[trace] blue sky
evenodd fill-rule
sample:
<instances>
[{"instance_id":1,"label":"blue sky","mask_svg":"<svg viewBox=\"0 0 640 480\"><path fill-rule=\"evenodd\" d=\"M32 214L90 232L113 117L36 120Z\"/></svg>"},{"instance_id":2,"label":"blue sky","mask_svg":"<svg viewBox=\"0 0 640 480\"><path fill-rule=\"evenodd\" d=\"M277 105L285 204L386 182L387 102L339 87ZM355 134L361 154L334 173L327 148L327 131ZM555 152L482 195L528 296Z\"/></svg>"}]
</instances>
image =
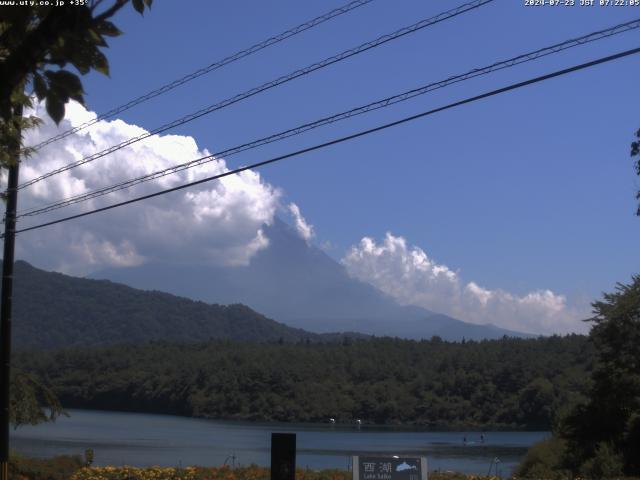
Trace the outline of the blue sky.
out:
<instances>
[{"instance_id":1,"label":"blue sky","mask_svg":"<svg viewBox=\"0 0 640 480\"><path fill-rule=\"evenodd\" d=\"M640 68L640 56L635 56L452 110L386 131L260 170L265 181L281 189L286 200L295 202L316 231L316 243L325 245L328 253L338 260L365 235L381 241L388 231L425 250L430 257L488 289L504 289L517 294L547 288L582 301L593 299L640 270L637 249L640 219L634 216L637 182L628 149L634 132L639 128L637 79ZM640 7L525 7L523 1L498 0L482 8L408 36L178 128L173 133L194 137L199 147L215 151L509 57L640 17ZM338 1L311 2L203 1L177 2L157 0L143 19L129 8L114 21L126 34L110 42L111 78L93 74L84 79L88 107L98 113L342 4ZM149 129L361 43L458 5L451 1L376 1L367 5L120 115L124 121ZM228 159L228 167L246 164L320 142L597 57L640 46L640 34L635 31L444 89L384 110Z\"/></svg>"}]
</instances>

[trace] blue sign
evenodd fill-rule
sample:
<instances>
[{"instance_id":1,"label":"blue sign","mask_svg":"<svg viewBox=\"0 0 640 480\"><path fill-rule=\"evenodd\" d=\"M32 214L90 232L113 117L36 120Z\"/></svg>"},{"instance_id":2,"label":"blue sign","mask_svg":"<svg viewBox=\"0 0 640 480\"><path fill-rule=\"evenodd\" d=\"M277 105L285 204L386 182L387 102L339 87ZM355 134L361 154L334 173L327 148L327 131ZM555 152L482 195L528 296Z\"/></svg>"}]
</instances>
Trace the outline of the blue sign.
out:
<instances>
[{"instance_id":1,"label":"blue sign","mask_svg":"<svg viewBox=\"0 0 640 480\"><path fill-rule=\"evenodd\" d=\"M427 465L425 457L385 456L353 456L353 480L427 480Z\"/></svg>"}]
</instances>

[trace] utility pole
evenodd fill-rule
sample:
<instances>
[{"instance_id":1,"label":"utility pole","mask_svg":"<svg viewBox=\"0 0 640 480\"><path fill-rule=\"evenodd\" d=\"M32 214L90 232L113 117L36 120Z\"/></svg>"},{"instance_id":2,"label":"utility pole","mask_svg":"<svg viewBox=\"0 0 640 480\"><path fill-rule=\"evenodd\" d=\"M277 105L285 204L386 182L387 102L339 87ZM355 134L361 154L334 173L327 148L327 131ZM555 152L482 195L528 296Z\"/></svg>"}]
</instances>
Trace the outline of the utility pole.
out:
<instances>
[{"instance_id":1,"label":"utility pole","mask_svg":"<svg viewBox=\"0 0 640 480\"><path fill-rule=\"evenodd\" d=\"M16 131L15 142L9 146L15 163L8 168L8 182L6 194L6 211L5 215L4 252L2 270L2 285L0 315L0 443L0 480L8 480L9 447L10 411L10 372L11 350L11 327L14 259L15 233L17 202L17 192L19 173L19 160L21 141L21 129L22 105L15 109L14 121Z\"/></svg>"}]
</instances>

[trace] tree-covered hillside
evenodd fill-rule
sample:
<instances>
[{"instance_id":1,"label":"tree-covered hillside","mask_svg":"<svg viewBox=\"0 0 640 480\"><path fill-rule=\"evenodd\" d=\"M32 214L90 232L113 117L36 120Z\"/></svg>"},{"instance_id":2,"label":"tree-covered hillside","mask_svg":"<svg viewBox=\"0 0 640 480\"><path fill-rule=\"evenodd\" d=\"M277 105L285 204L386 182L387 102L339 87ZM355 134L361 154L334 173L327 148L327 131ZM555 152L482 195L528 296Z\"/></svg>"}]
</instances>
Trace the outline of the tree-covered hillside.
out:
<instances>
[{"instance_id":1,"label":"tree-covered hillside","mask_svg":"<svg viewBox=\"0 0 640 480\"><path fill-rule=\"evenodd\" d=\"M58 348L68 346L87 346L123 343L142 343L154 340L203 341L210 339L230 339L240 341L271 341L281 339L285 341L320 340L320 336L273 321L243 305L211 305L155 291L143 291L107 281L90 280L40 270L22 261L17 261L15 265L13 336L16 348Z\"/></svg>"},{"instance_id":2,"label":"tree-covered hillside","mask_svg":"<svg viewBox=\"0 0 640 480\"><path fill-rule=\"evenodd\" d=\"M593 347L584 336L574 336L533 339L508 339L477 342L449 343L436 338L422 342L385 338L329 344L253 344L216 341L198 344L176 344L158 343L141 346L117 346L88 349L68 349L63 351L23 353L16 358L16 364L42 377L52 385L65 407L73 407L151 412L224 419L232 419L323 422L332 416L339 422L351 422L358 417L366 423L389 424L413 424L439 428L512 428L549 429L556 414L571 405L587 391L588 375L594 360Z\"/></svg>"}]
</instances>

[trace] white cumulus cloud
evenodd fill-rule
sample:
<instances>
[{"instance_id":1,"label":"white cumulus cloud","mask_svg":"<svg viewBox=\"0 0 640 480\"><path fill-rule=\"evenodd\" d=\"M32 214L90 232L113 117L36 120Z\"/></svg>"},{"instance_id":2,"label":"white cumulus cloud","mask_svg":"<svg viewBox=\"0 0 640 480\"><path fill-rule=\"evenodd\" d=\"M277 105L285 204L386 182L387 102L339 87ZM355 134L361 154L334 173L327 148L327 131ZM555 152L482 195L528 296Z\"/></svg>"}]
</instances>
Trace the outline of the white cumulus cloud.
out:
<instances>
[{"instance_id":1,"label":"white cumulus cloud","mask_svg":"<svg viewBox=\"0 0 640 480\"><path fill-rule=\"evenodd\" d=\"M309 242L315 235L314 230L312 225L308 223L301 213L300 208L293 202L288 205L288 209L293 218L295 228L298 233L305 241Z\"/></svg>"},{"instance_id":2,"label":"white cumulus cloud","mask_svg":"<svg viewBox=\"0 0 640 480\"><path fill-rule=\"evenodd\" d=\"M565 296L557 294L549 290L538 290L520 296L500 289L489 290L472 281L464 282L459 273L433 260L420 247L408 246L405 238L388 233L379 245L373 238L365 237L348 251L342 261L351 276L374 286L393 297L402 304L419 306L456 317L469 322L480 324L490 323L504 328L538 334L585 332L588 328L581 320L589 316L589 308L569 306Z\"/></svg>"},{"instance_id":3,"label":"white cumulus cloud","mask_svg":"<svg viewBox=\"0 0 640 480\"><path fill-rule=\"evenodd\" d=\"M271 223L279 205L280 191L262 180L258 173L247 171L238 174L135 204L19 235L17 241L17 256L42 267L81 275L109 266L129 266L155 260L188 263L207 263L233 265L247 264L254 254L269 244L261 229L262 225ZM46 179L20 191L18 209L21 211L146 174L209 154L206 149L199 149L193 137L177 135L156 135L92 162ZM146 132L143 128L117 120L99 122L89 128L44 147L21 164L21 182L35 178L47 172ZM61 209L47 215L21 219L20 228L74 213L78 213L228 171L225 159L216 159L209 163L83 203L70 209ZM32 145L95 117L94 113L73 102L67 105L67 116L58 129L39 105L35 113L46 121L40 128L27 132L26 145Z\"/></svg>"}]
</instances>

